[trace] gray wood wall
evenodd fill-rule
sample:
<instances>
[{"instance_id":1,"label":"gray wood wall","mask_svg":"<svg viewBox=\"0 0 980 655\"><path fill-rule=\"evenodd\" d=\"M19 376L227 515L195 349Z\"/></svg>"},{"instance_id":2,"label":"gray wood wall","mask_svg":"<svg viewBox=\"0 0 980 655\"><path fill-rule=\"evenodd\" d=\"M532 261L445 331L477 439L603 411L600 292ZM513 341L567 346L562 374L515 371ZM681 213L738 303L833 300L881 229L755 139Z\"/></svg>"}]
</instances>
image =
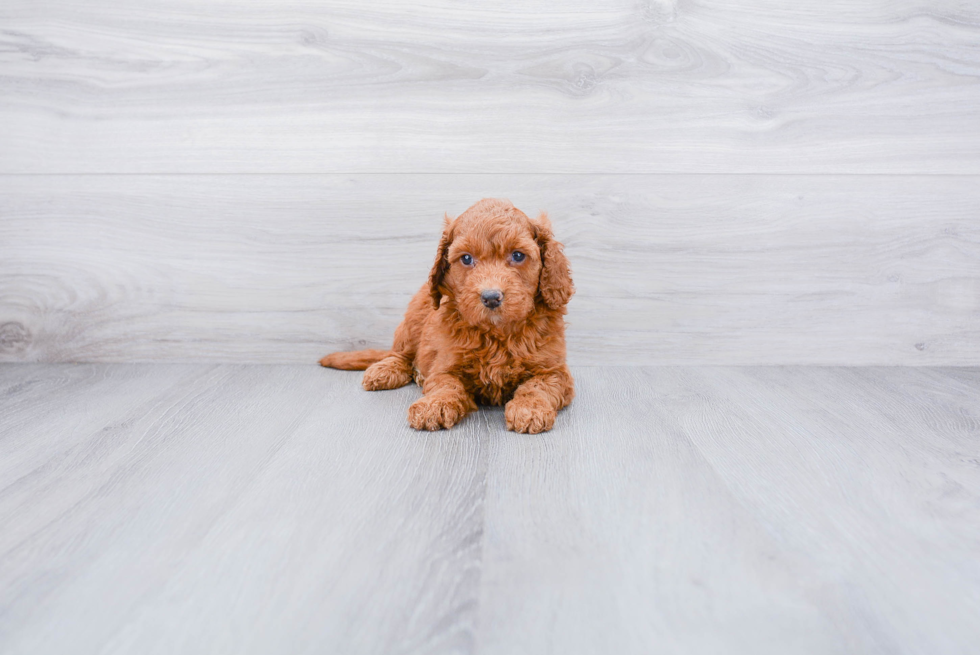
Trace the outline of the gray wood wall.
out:
<instances>
[{"instance_id":1,"label":"gray wood wall","mask_svg":"<svg viewBox=\"0 0 980 655\"><path fill-rule=\"evenodd\" d=\"M327 350L386 345L412 292L422 283L431 262L443 212L458 213L482 196L507 196L528 213L548 210L571 258L578 289L569 313L570 360L577 364L705 363L980 364L980 2L899 0L874 3L762 0L671 2L570 0L485 3L297 0L174 0L5 0L0 6L0 361L191 361L313 362Z\"/></svg>"}]
</instances>

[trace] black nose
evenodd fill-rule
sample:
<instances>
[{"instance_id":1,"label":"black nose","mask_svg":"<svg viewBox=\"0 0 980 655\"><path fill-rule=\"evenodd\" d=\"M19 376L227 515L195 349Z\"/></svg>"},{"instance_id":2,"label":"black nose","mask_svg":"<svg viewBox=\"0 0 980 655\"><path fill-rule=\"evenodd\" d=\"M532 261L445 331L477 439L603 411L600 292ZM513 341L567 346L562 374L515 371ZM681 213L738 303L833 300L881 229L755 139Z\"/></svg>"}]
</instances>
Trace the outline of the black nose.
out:
<instances>
[{"instance_id":1,"label":"black nose","mask_svg":"<svg viewBox=\"0 0 980 655\"><path fill-rule=\"evenodd\" d=\"M482 291L481 296L482 303L488 308L493 309L499 307L502 301L503 295L500 290L492 289Z\"/></svg>"}]
</instances>

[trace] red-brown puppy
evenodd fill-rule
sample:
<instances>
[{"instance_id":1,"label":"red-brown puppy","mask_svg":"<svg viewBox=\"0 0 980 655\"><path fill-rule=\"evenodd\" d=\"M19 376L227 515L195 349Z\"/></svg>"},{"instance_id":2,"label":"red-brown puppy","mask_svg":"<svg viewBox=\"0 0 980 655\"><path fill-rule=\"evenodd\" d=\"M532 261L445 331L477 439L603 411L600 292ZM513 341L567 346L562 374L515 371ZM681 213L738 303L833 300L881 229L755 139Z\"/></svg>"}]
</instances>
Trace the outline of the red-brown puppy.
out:
<instances>
[{"instance_id":1,"label":"red-brown puppy","mask_svg":"<svg viewBox=\"0 0 980 655\"><path fill-rule=\"evenodd\" d=\"M424 396L409 407L409 424L414 428L432 430L452 427L479 404L505 405L507 429L535 434L552 428L558 411L570 403L574 395L573 380L565 361L564 313L574 291L568 263L544 213L534 221L506 200L483 199L453 221L447 218L430 278L410 302L404 319L396 330L392 351L370 350L329 354L320 361L323 366L348 370L366 370L362 383L366 390L395 389L415 380L423 387Z\"/></svg>"}]
</instances>

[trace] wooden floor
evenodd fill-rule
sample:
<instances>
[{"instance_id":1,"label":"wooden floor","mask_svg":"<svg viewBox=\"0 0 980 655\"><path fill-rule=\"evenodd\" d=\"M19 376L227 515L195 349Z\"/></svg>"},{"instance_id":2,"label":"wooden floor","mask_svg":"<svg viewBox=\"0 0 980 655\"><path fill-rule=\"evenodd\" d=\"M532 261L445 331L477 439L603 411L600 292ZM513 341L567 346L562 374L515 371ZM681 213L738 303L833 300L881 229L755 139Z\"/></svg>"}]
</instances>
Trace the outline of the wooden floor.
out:
<instances>
[{"instance_id":1,"label":"wooden floor","mask_svg":"<svg viewBox=\"0 0 980 655\"><path fill-rule=\"evenodd\" d=\"M361 391L357 374L295 366L173 365L19 365L0 366L0 653L400 653L974 653L980 630L980 370L960 368L577 368L578 397L550 434L530 436L505 432L502 409L484 409L450 432L416 433L407 428L404 416L417 388L374 394Z\"/></svg>"}]
</instances>

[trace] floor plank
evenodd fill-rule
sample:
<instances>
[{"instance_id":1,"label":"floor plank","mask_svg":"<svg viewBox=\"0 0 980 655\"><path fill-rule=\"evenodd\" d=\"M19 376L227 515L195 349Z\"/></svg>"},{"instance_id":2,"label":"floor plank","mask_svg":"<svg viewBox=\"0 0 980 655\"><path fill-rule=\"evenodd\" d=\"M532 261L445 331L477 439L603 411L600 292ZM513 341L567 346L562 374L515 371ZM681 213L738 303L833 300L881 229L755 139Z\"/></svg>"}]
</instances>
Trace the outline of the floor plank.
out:
<instances>
[{"instance_id":1,"label":"floor plank","mask_svg":"<svg viewBox=\"0 0 980 655\"><path fill-rule=\"evenodd\" d=\"M980 379L975 374L962 402L939 409L921 395L909 393L902 381L912 379L940 394L950 387L948 380L926 382L917 372L903 369L762 369L733 372L722 370L697 377L695 383L707 396L681 418L704 456L788 551L801 553L807 560L807 579L815 584L810 591L829 620L843 629L859 652L970 652L976 639L977 583L980 579L980 532L976 502L980 497L980 472L975 463L980 447L975 430L965 439L949 426L920 419L935 411L949 421L964 420L975 425L980 417ZM898 383L886 391L877 390L875 379ZM715 429L719 414L724 417L721 430Z\"/></svg>"},{"instance_id":2,"label":"floor plank","mask_svg":"<svg viewBox=\"0 0 980 655\"><path fill-rule=\"evenodd\" d=\"M116 421L128 414L150 412L160 395L172 388L185 385L199 375L198 371L213 367L163 366L148 375L146 367L135 365L26 366L22 368L27 374L12 385L4 385L1 392L3 421L0 425L0 479L8 492L20 488L19 494L32 494L30 485L18 486L29 480L36 480L42 470L46 479L53 480L77 464L76 458L89 456L94 443L111 443L112 439L128 438L130 426L126 420ZM4 370L18 371L22 367L5 367ZM0 503L2 507L10 498L9 494Z\"/></svg>"},{"instance_id":3,"label":"floor plank","mask_svg":"<svg viewBox=\"0 0 980 655\"><path fill-rule=\"evenodd\" d=\"M0 9L0 125L0 173L330 173L387 172L434 173L980 173L980 10L972 2L905 0L883 3L719 1L500 2L469 5L443 0L413 2L292 0L288 2L200 0L160 3L56 0L7 0Z\"/></svg>"},{"instance_id":4,"label":"floor plank","mask_svg":"<svg viewBox=\"0 0 980 655\"><path fill-rule=\"evenodd\" d=\"M479 423L470 421L448 439L415 434L405 425L405 411L415 389L382 395L365 395L351 375L330 374L313 367L224 367L199 367L197 379L163 393L149 406L121 410L112 430L91 433L85 446L41 466L0 494L5 528L0 546L0 632L3 652L242 652L299 651L321 643L345 652L390 652L388 645L414 649L465 649L475 618L483 480ZM54 426L33 433L36 440L58 438ZM143 367L144 376L156 377L160 367ZM214 630L215 613L226 617L220 629Z\"/></svg>"},{"instance_id":5,"label":"floor plank","mask_svg":"<svg viewBox=\"0 0 980 655\"><path fill-rule=\"evenodd\" d=\"M697 448L693 438L672 421L678 411L698 399L705 391L685 383L685 371L638 369L588 369L577 377L578 396L551 439L539 440L508 434L494 440L488 481L480 633L482 652L658 653L819 653L840 652L849 636L830 622L808 595L806 557L782 547L748 506L743 505Z\"/></svg>"},{"instance_id":6,"label":"floor plank","mask_svg":"<svg viewBox=\"0 0 980 655\"><path fill-rule=\"evenodd\" d=\"M577 291L569 307L569 354L574 364L693 364L980 365L980 220L980 178L973 176L583 176L460 175L264 176L101 176L35 177L0 177L0 361L113 361L313 363L328 351L388 346L408 301L428 276L444 211L455 215L483 196L507 196L529 213L547 209L571 260Z\"/></svg>"},{"instance_id":7,"label":"floor plank","mask_svg":"<svg viewBox=\"0 0 980 655\"><path fill-rule=\"evenodd\" d=\"M980 368L685 367L575 368L578 396L549 434L530 436L505 432L501 408L484 408L450 433L414 433L404 419L417 388L370 394L359 389L358 374L294 366L0 365L0 600L0 651L7 653L251 652L660 653L970 653L980 635L975 618L980 610Z\"/></svg>"}]
</instances>

